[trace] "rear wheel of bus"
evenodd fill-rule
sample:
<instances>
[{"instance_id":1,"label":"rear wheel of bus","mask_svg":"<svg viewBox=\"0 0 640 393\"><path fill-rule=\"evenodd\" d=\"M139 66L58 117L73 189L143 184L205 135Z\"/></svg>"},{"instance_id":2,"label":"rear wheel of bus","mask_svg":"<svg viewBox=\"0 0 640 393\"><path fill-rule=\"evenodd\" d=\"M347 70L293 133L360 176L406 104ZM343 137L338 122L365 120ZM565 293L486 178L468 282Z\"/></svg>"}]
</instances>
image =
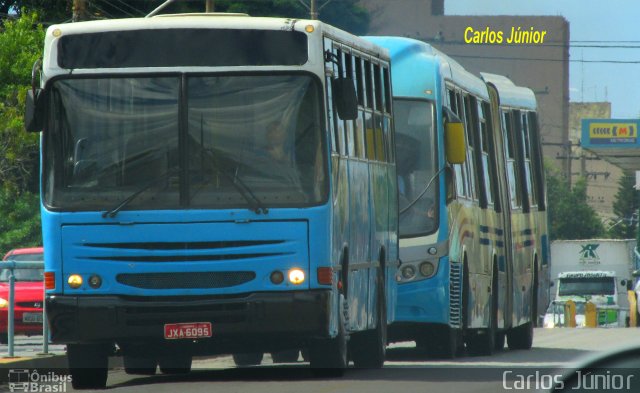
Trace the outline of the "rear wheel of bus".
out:
<instances>
[{"instance_id":1,"label":"rear wheel of bus","mask_svg":"<svg viewBox=\"0 0 640 393\"><path fill-rule=\"evenodd\" d=\"M70 374L72 379L72 385L74 389L102 389L106 387L107 374L108 370L108 358L111 346L103 344L69 344L67 347L67 354Z\"/></svg>"},{"instance_id":2,"label":"rear wheel of bus","mask_svg":"<svg viewBox=\"0 0 640 393\"><path fill-rule=\"evenodd\" d=\"M182 354L177 354L161 356L158 360L158 365L161 373L166 374L185 374L191 372L192 360L192 356L186 352Z\"/></svg>"},{"instance_id":3,"label":"rear wheel of bus","mask_svg":"<svg viewBox=\"0 0 640 393\"><path fill-rule=\"evenodd\" d=\"M135 375L153 375L156 373L157 363L157 359L154 357L139 356L131 355L123 355L123 363L124 369L126 374Z\"/></svg>"},{"instance_id":4,"label":"rear wheel of bus","mask_svg":"<svg viewBox=\"0 0 640 393\"><path fill-rule=\"evenodd\" d=\"M232 354L234 362L237 366L243 367L248 366L260 365L263 359L263 355L262 351L257 353L236 353Z\"/></svg>"},{"instance_id":5,"label":"rear wheel of bus","mask_svg":"<svg viewBox=\"0 0 640 393\"><path fill-rule=\"evenodd\" d=\"M356 367L363 368L381 368L384 363L386 355L387 335L387 322L386 301L384 279L384 267L383 263L377 274L377 282L376 286L378 295L376 304L377 322L375 329L354 334L350 340L351 350L351 356Z\"/></svg>"}]
</instances>

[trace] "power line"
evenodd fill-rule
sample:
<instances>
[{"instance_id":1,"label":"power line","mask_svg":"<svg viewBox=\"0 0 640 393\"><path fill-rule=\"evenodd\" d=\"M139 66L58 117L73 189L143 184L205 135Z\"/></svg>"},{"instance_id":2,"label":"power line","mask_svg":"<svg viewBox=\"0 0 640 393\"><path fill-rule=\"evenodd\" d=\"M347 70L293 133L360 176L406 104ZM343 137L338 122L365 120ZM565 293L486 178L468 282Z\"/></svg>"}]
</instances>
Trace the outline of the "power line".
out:
<instances>
[{"instance_id":1,"label":"power line","mask_svg":"<svg viewBox=\"0 0 640 393\"><path fill-rule=\"evenodd\" d=\"M601 60L565 59L537 58L514 57L506 56L491 56L469 55L463 55L453 54L449 53L448 55L454 58L488 59L503 60L526 61L537 61L560 62L587 63L600 63L623 64L640 64L640 60L632 60L628 61L624 60Z\"/></svg>"}]
</instances>

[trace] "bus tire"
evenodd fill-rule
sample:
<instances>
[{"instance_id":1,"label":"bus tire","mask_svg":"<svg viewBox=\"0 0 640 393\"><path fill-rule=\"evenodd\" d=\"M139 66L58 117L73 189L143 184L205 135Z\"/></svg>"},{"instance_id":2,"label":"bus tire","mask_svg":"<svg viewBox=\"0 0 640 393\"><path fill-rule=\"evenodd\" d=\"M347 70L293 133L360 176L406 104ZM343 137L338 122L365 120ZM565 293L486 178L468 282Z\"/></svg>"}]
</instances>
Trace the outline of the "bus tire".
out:
<instances>
[{"instance_id":1,"label":"bus tire","mask_svg":"<svg viewBox=\"0 0 640 393\"><path fill-rule=\"evenodd\" d=\"M502 332L498 332L495 334L494 349L498 351L504 349L505 342L506 340L506 336L505 332L501 331Z\"/></svg>"},{"instance_id":2,"label":"bus tire","mask_svg":"<svg viewBox=\"0 0 640 393\"><path fill-rule=\"evenodd\" d=\"M156 372L157 364L157 360L152 357L144 357L140 356L124 355L123 360L124 369L126 374L135 375L154 375Z\"/></svg>"},{"instance_id":3,"label":"bus tire","mask_svg":"<svg viewBox=\"0 0 640 393\"><path fill-rule=\"evenodd\" d=\"M377 290L378 294L376 306L377 310L377 320L376 327L372 330L358 333L353 336L350 341L351 347L351 354L355 367L362 368L382 368L386 357L387 333L387 321L386 302L383 267L379 271L377 277Z\"/></svg>"},{"instance_id":4,"label":"bus tire","mask_svg":"<svg viewBox=\"0 0 640 393\"><path fill-rule=\"evenodd\" d=\"M338 333L336 337L327 339L317 339L310 343L309 348L309 352L311 372L316 376L325 377L339 377L343 375L348 363L348 344L347 346L348 338L345 321L346 319L344 306L345 300L344 295L340 295L338 317Z\"/></svg>"},{"instance_id":5,"label":"bus tire","mask_svg":"<svg viewBox=\"0 0 640 393\"><path fill-rule=\"evenodd\" d=\"M537 275L534 271L534 277L532 281L532 286L530 308L531 317L530 321L520 326L510 329L507 333L507 344L510 349L522 349L527 350L532 347L534 329L534 322L538 312L533 307L538 303L532 296L536 296L537 292L533 286L537 281Z\"/></svg>"},{"instance_id":6,"label":"bus tire","mask_svg":"<svg viewBox=\"0 0 640 393\"><path fill-rule=\"evenodd\" d=\"M489 325L486 329L475 329L469 332L469 334L465 341L467 346L468 353L473 356L488 356L492 354L495 348L496 329L498 322L497 317L498 301L497 284L498 286L497 267L494 262L491 289L489 316L490 316Z\"/></svg>"},{"instance_id":7,"label":"bus tire","mask_svg":"<svg viewBox=\"0 0 640 393\"><path fill-rule=\"evenodd\" d=\"M241 367L249 366L260 365L263 359L263 354L261 351L256 353L235 353L232 355L235 365Z\"/></svg>"},{"instance_id":8,"label":"bus tire","mask_svg":"<svg viewBox=\"0 0 640 393\"><path fill-rule=\"evenodd\" d=\"M507 344L510 349L529 349L532 347L533 335L533 325L531 321L523 325L510 329L507 334Z\"/></svg>"},{"instance_id":9,"label":"bus tire","mask_svg":"<svg viewBox=\"0 0 640 393\"><path fill-rule=\"evenodd\" d=\"M158 365L161 373L170 375L171 374L185 374L191 372L192 362L192 355L188 354L176 354L169 356L163 356L158 359Z\"/></svg>"},{"instance_id":10,"label":"bus tire","mask_svg":"<svg viewBox=\"0 0 640 393\"><path fill-rule=\"evenodd\" d=\"M67 354L70 374L73 388L78 390L83 389L105 389L108 370L108 362L109 346L102 344L69 344L67 347Z\"/></svg>"},{"instance_id":11,"label":"bus tire","mask_svg":"<svg viewBox=\"0 0 640 393\"><path fill-rule=\"evenodd\" d=\"M299 349L292 349L290 350L285 350L276 352L272 352L271 355L273 363L290 363L297 362L299 357Z\"/></svg>"},{"instance_id":12,"label":"bus tire","mask_svg":"<svg viewBox=\"0 0 640 393\"><path fill-rule=\"evenodd\" d=\"M428 331L422 332L420 336L416 339L416 346L418 350L424 353L430 358L445 359L453 359L459 354L461 345L460 334L460 330L452 328L449 326L441 326L441 327L429 329Z\"/></svg>"}]
</instances>

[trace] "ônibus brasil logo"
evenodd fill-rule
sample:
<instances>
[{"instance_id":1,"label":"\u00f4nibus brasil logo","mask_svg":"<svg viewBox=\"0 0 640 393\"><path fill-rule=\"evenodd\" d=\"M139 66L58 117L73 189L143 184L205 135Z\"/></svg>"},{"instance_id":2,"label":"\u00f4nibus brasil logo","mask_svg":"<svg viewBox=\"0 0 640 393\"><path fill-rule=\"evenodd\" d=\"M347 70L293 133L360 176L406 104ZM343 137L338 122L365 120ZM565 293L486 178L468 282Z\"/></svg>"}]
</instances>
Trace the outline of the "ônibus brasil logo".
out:
<instances>
[{"instance_id":1,"label":"\u00f4nibus brasil logo","mask_svg":"<svg viewBox=\"0 0 640 393\"><path fill-rule=\"evenodd\" d=\"M71 382L72 378L70 375L60 375L53 372L39 373L38 370L18 369L9 369L8 378L10 392L67 392L67 384Z\"/></svg>"}]
</instances>

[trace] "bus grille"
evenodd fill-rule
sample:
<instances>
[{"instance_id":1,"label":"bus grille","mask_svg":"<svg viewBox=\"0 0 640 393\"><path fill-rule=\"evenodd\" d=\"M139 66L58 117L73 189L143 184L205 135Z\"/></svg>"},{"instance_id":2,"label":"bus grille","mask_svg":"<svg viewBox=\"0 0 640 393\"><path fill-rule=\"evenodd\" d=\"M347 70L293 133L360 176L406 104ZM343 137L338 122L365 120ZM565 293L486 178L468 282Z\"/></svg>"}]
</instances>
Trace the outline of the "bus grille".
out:
<instances>
[{"instance_id":1,"label":"bus grille","mask_svg":"<svg viewBox=\"0 0 640 393\"><path fill-rule=\"evenodd\" d=\"M449 300L450 307L450 319L449 323L451 327L456 328L461 327L462 285L462 263L450 262L450 302Z\"/></svg>"},{"instance_id":2,"label":"bus grille","mask_svg":"<svg viewBox=\"0 0 640 393\"><path fill-rule=\"evenodd\" d=\"M115 279L121 284L133 287L145 289L188 289L211 288L220 288L236 286L253 280L256 276L255 272L241 271L239 272L179 272L164 273L118 274Z\"/></svg>"}]
</instances>

